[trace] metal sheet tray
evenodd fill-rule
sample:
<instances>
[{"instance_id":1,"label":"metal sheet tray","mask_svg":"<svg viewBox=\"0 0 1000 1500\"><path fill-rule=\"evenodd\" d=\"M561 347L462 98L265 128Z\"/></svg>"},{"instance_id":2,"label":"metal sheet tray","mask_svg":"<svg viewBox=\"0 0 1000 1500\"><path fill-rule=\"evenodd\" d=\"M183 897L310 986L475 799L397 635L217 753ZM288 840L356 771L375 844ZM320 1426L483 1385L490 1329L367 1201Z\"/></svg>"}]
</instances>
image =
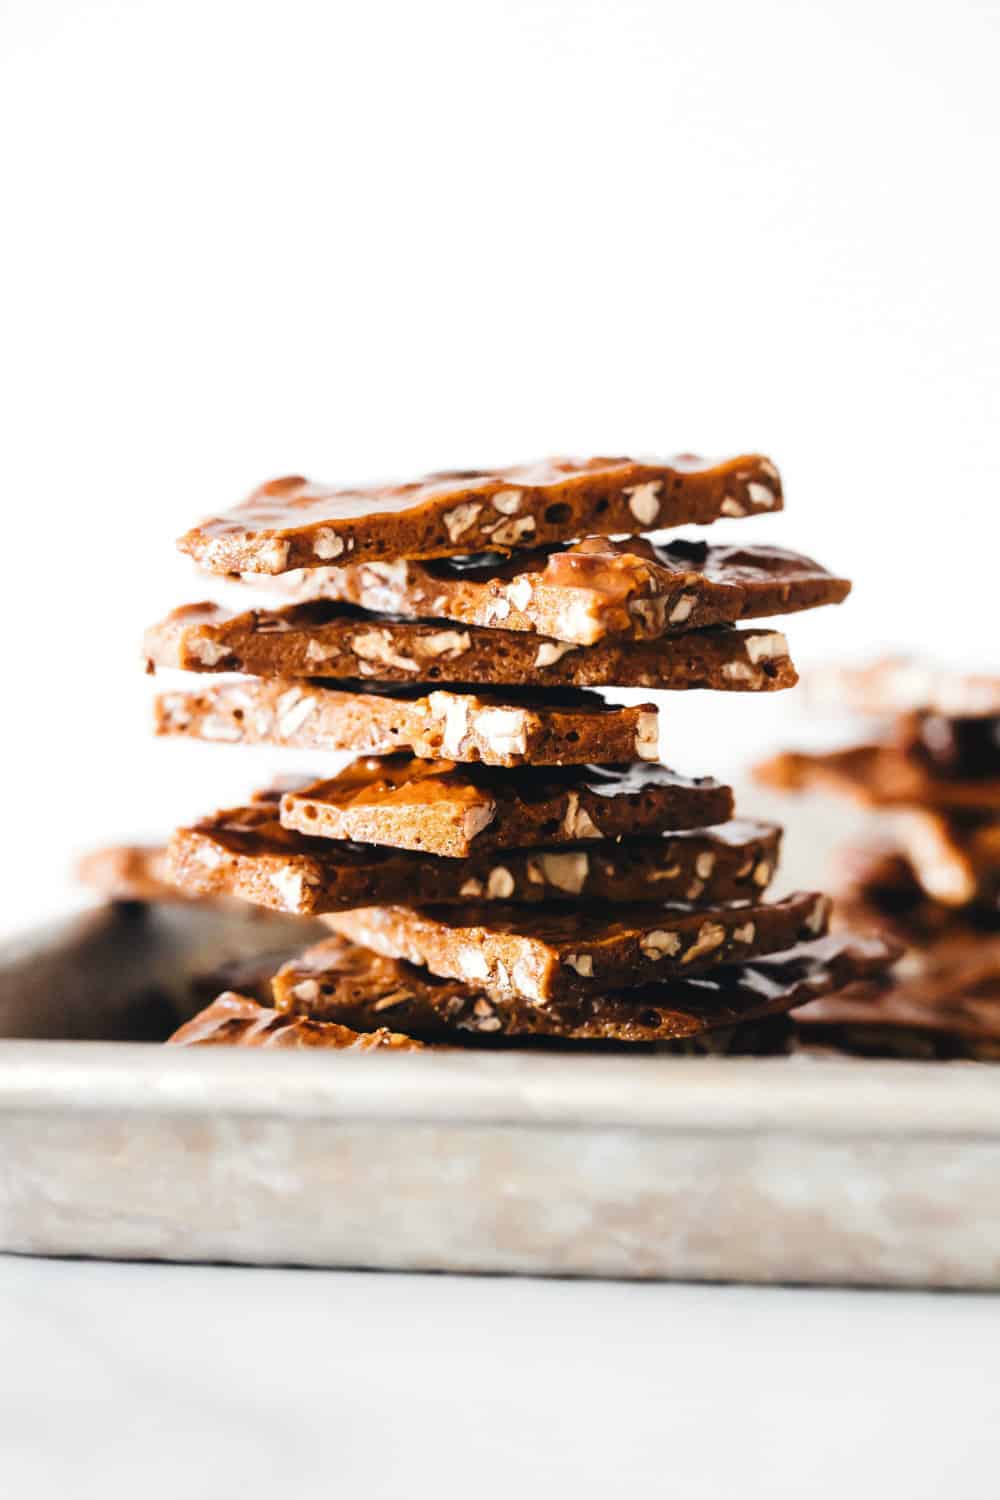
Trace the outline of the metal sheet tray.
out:
<instances>
[{"instance_id":1,"label":"metal sheet tray","mask_svg":"<svg viewBox=\"0 0 1000 1500\"><path fill-rule=\"evenodd\" d=\"M0 1249L29 1253L488 1272L967 1287L1000 1287L1000 1077L989 1065L793 1059L713 1059L528 1053L365 1055L170 1049L133 1042L31 1040L43 1036L136 1034L145 1024L136 988L178 1000L191 973L232 947L234 916L177 906L140 922L112 910L22 943L0 955L0 1032L15 1039L0 1041ZM242 921L243 943L274 944L267 923L250 932Z\"/></svg>"}]
</instances>

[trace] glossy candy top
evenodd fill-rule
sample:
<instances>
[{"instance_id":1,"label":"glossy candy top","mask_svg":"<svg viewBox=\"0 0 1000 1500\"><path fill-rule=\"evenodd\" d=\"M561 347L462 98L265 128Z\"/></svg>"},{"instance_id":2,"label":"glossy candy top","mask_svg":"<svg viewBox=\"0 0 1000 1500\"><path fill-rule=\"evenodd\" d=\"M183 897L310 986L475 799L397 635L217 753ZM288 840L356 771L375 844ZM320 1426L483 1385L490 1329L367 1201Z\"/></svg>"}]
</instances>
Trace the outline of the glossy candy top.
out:
<instances>
[{"instance_id":1,"label":"glossy candy top","mask_svg":"<svg viewBox=\"0 0 1000 1500\"><path fill-rule=\"evenodd\" d=\"M185 534L177 544L210 572L278 574L294 568L379 559L446 557L489 550L502 552L590 535L636 534L661 528L781 509L782 493L777 469L757 454L716 462L685 455L665 460L635 460L627 458L551 459L534 464L493 470L441 472L411 483L341 488L322 486L297 476L271 480L230 510L208 518Z\"/></svg>"}]
</instances>

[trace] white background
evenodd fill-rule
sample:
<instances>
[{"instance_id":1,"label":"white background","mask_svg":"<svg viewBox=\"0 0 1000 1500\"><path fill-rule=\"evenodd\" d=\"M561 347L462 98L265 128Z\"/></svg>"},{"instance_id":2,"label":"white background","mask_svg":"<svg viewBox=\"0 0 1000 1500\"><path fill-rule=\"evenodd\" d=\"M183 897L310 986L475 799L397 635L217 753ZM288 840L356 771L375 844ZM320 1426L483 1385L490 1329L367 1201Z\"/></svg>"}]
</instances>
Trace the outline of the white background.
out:
<instances>
[{"instance_id":1,"label":"white background","mask_svg":"<svg viewBox=\"0 0 1000 1500\"><path fill-rule=\"evenodd\" d=\"M70 899L70 853L89 844L152 833L240 796L257 776L250 753L152 741L138 648L144 624L204 589L172 549L177 533L267 476L290 471L343 480L521 460L549 452L768 451L786 475L787 512L731 531L802 548L859 580L848 606L789 622L800 660L909 643L953 659L995 659L1000 319L997 313L1000 6L993 0L505 0L116 0L0 0L0 545L3 549L4 881L0 928L9 931ZM2 1271L9 1318L6 1465L17 1495L201 1495L330 1494L319 1470L346 1473L350 1496L533 1492L716 1495L996 1494L995 1302L898 1296L458 1282L7 1263ZM685 770L726 772L761 743L795 733L795 694L758 701L690 695L668 704L665 752Z\"/></svg>"},{"instance_id":2,"label":"white background","mask_svg":"<svg viewBox=\"0 0 1000 1500\"><path fill-rule=\"evenodd\" d=\"M6 842L18 859L0 918L7 930L68 896L60 881L72 850L111 838L150 834L240 796L260 776L252 753L151 740L137 645L146 622L206 589L172 547L178 532L265 477L292 470L335 481L523 459L549 452L769 451L786 475L787 512L734 530L806 549L859 580L848 606L789 622L797 659L900 642L983 658L994 647L1000 326L997 311L1000 6L994 1L764 0L760 2L365 0L359 3L3 0L0 73L3 232L0 238L0 402L4 571ZM791 733L791 695L759 703L694 695L669 702L665 755L689 771L722 771L760 741Z\"/></svg>"},{"instance_id":3,"label":"white background","mask_svg":"<svg viewBox=\"0 0 1000 1500\"><path fill-rule=\"evenodd\" d=\"M996 1500L1000 1437L1000 1300L976 1296L587 1282L42 1262L0 1260L0 1291L11 1298L0 1384L4 1484L13 1500L539 1500L942 1500Z\"/></svg>"}]
</instances>

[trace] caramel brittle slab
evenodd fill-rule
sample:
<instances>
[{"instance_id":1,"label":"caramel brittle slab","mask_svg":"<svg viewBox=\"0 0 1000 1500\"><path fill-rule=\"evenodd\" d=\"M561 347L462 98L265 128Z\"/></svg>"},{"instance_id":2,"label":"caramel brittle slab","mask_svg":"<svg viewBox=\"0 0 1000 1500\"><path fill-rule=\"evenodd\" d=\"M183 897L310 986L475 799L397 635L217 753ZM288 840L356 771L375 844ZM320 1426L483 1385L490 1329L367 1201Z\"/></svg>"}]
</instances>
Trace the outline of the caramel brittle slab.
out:
<instances>
[{"instance_id":1,"label":"caramel brittle slab","mask_svg":"<svg viewBox=\"0 0 1000 1500\"><path fill-rule=\"evenodd\" d=\"M831 707L840 712L848 711L881 717L921 710L948 717L1000 716L1000 675L985 673L964 673L906 656L888 656L870 663L817 668L810 672L805 685L809 700L818 707Z\"/></svg>"},{"instance_id":2,"label":"caramel brittle slab","mask_svg":"<svg viewBox=\"0 0 1000 1500\"><path fill-rule=\"evenodd\" d=\"M1000 775L963 780L933 774L921 760L892 745L873 744L816 754L785 752L754 768L758 781L782 791L827 790L849 797L865 805L883 807L910 805L952 809L991 810L1000 808Z\"/></svg>"},{"instance_id":3,"label":"caramel brittle slab","mask_svg":"<svg viewBox=\"0 0 1000 1500\"><path fill-rule=\"evenodd\" d=\"M274 1003L280 1011L363 1030L387 1024L427 1041L445 1041L466 1035L487 1039L545 1036L579 1041L656 1042L692 1037L788 1010L856 981L884 973L897 950L880 940L844 936L828 937L778 953L720 967L705 975L680 977L627 990L541 1004L521 996L494 997L475 983L436 976L403 960L388 957L335 936L285 963L273 979Z\"/></svg>"},{"instance_id":4,"label":"caramel brittle slab","mask_svg":"<svg viewBox=\"0 0 1000 1500\"><path fill-rule=\"evenodd\" d=\"M316 1022L261 1006L256 1000L230 991L222 994L168 1038L168 1045L220 1045L277 1048L323 1048L341 1050L380 1050L403 1051L423 1050L423 1043L381 1027L361 1032L333 1022Z\"/></svg>"},{"instance_id":5,"label":"caramel brittle slab","mask_svg":"<svg viewBox=\"0 0 1000 1500\"><path fill-rule=\"evenodd\" d=\"M959 908L971 905L996 906L1000 895L1000 818L927 809L912 808L895 814L892 826L899 848L927 896L949 907Z\"/></svg>"},{"instance_id":6,"label":"caramel brittle slab","mask_svg":"<svg viewBox=\"0 0 1000 1500\"><path fill-rule=\"evenodd\" d=\"M168 902L182 900L187 893L179 889L171 880L166 850L162 844L110 846L93 850L81 857L76 866L76 877L84 885L112 901Z\"/></svg>"},{"instance_id":7,"label":"caramel brittle slab","mask_svg":"<svg viewBox=\"0 0 1000 1500\"><path fill-rule=\"evenodd\" d=\"M250 678L220 683L203 692L173 692L156 698L156 733L227 743L270 744L321 751L353 751L368 755L382 755L405 750L425 760L444 756L457 761L512 767L656 760L658 749L658 715L654 703L627 707L604 704L598 695L570 689L536 692L478 693L439 689L423 696L414 688L344 690L316 682Z\"/></svg>"},{"instance_id":8,"label":"caramel brittle slab","mask_svg":"<svg viewBox=\"0 0 1000 1500\"><path fill-rule=\"evenodd\" d=\"M282 796L279 813L284 826L307 834L462 858L483 850L523 848L658 834L670 829L704 827L729 820L734 805L731 789L708 778L687 779L658 764L533 768L499 771L490 767L396 756L355 761L336 777Z\"/></svg>"},{"instance_id":9,"label":"caramel brittle slab","mask_svg":"<svg viewBox=\"0 0 1000 1500\"><path fill-rule=\"evenodd\" d=\"M848 991L823 1008L822 1018L829 1021L866 1019L920 1025L938 1023L956 1031L968 1023L970 1034L990 1035L1000 1040L1000 934L943 938L931 943L924 949L909 951L897 966L889 989ZM810 1012L811 1018L820 1019L821 1011Z\"/></svg>"},{"instance_id":10,"label":"caramel brittle slab","mask_svg":"<svg viewBox=\"0 0 1000 1500\"><path fill-rule=\"evenodd\" d=\"M840 849L836 855L834 889L837 925L892 938L919 949L942 942L955 942L975 948L977 944L995 939L1000 933L1000 907L995 899L956 906L929 896L914 867L895 844L881 839Z\"/></svg>"},{"instance_id":11,"label":"caramel brittle slab","mask_svg":"<svg viewBox=\"0 0 1000 1500\"><path fill-rule=\"evenodd\" d=\"M617 1020L612 1009L600 1008L601 1020L571 1031L535 1029L489 1035L489 1027L441 1026L419 1039L375 1025L357 1030L335 1021L316 1020L278 1011L242 993L226 991L166 1040L172 1045L214 1045L250 1047L404 1052L446 1046L507 1043L509 1035L515 1043L537 1042L550 1046L654 1042L659 1051L689 1055L774 1055L787 1053L793 1039L792 1025L780 1007L677 1035L671 1033L672 1014L666 1012L664 1024L658 1029L647 1014L644 1024L630 1026L626 1020Z\"/></svg>"},{"instance_id":12,"label":"caramel brittle slab","mask_svg":"<svg viewBox=\"0 0 1000 1500\"><path fill-rule=\"evenodd\" d=\"M1000 1061L1000 933L988 934L971 931L963 935L941 937L924 948L909 951L884 983L854 983L836 994L814 1000L794 1015L799 1040L809 1046L824 1046L864 1055L921 1058L975 1058Z\"/></svg>"},{"instance_id":13,"label":"caramel brittle slab","mask_svg":"<svg viewBox=\"0 0 1000 1500\"><path fill-rule=\"evenodd\" d=\"M753 904L692 909L651 906L620 907L610 914L596 908L540 909L507 906L373 907L332 914L323 919L336 932L354 942L392 957L423 965L438 975L480 983L492 995L542 1001L557 1000L636 986L791 947L824 934L829 916L829 900L818 893L801 893L769 905Z\"/></svg>"},{"instance_id":14,"label":"caramel brittle slab","mask_svg":"<svg viewBox=\"0 0 1000 1500\"><path fill-rule=\"evenodd\" d=\"M798 680L784 635L773 630L718 627L644 642L608 641L587 648L508 630L400 621L359 611L354 606L324 601L235 614L209 602L182 606L146 632L143 651L150 668L165 667L201 672L241 672L263 677L308 678L502 686L640 687L677 690L773 691L793 687Z\"/></svg>"},{"instance_id":15,"label":"caramel brittle slab","mask_svg":"<svg viewBox=\"0 0 1000 1500\"><path fill-rule=\"evenodd\" d=\"M644 538L624 540L590 537L565 547L520 554L508 560L493 556L425 561L399 560L300 570L281 581L298 601L325 599L351 603L371 611L413 618L444 618L465 624L529 632L578 645L590 645L609 637L645 640L740 620L794 612L842 601L850 591L850 581L835 577L812 560L777 547L711 545L698 541L678 540L667 543Z\"/></svg>"},{"instance_id":16,"label":"caramel brittle slab","mask_svg":"<svg viewBox=\"0 0 1000 1500\"><path fill-rule=\"evenodd\" d=\"M267 482L231 510L209 518L181 537L178 546L214 573L256 572L269 575L341 561L445 557L485 551L503 552L593 534L629 534L692 523L709 523L722 515L743 516L781 509L781 481L772 463L757 455L712 462L686 455L666 460L635 460L626 458L550 459L535 464L494 470L441 472L412 483L334 489L294 476Z\"/></svg>"},{"instance_id":17,"label":"caramel brittle slab","mask_svg":"<svg viewBox=\"0 0 1000 1500\"><path fill-rule=\"evenodd\" d=\"M660 900L722 902L757 899L770 882L778 861L781 832L777 825L739 820L713 827L620 842L605 840L598 846L570 845L558 850L508 850L501 856L477 855L465 861L302 835L281 827L273 806L260 803L223 811L175 833L169 847L169 873L189 894L238 897L269 908L304 916L376 904L501 900L522 903L589 901L636 903L655 893Z\"/></svg>"},{"instance_id":18,"label":"caramel brittle slab","mask_svg":"<svg viewBox=\"0 0 1000 1500\"><path fill-rule=\"evenodd\" d=\"M894 727L892 743L910 759L925 767L932 775L949 780L972 781L1000 777L1000 715L946 716L932 711L919 711L900 716Z\"/></svg>"}]
</instances>

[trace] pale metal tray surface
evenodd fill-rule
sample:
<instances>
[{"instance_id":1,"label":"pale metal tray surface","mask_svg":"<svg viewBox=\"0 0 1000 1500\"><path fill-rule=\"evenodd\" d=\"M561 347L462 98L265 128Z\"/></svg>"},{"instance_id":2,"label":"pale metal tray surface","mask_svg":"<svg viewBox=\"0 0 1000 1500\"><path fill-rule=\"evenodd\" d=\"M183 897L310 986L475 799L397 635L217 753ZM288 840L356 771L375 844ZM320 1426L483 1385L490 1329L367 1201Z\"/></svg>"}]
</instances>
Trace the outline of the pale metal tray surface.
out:
<instances>
[{"instance_id":1,"label":"pale metal tray surface","mask_svg":"<svg viewBox=\"0 0 1000 1500\"><path fill-rule=\"evenodd\" d=\"M142 985L182 1011L189 976L230 952L236 930L243 945L273 946L275 928L180 905L156 910L147 921L111 909L0 953L0 1034L0 1075L0 1249L25 1253L461 1271L987 1288L1000 1286L1000 1084L989 1064L881 1062L817 1058L721 1059L555 1053L318 1054L169 1048L132 1042L30 1040L65 1034L107 1036L137 1034L135 992Z\"/></svg>"}]
</instances>

